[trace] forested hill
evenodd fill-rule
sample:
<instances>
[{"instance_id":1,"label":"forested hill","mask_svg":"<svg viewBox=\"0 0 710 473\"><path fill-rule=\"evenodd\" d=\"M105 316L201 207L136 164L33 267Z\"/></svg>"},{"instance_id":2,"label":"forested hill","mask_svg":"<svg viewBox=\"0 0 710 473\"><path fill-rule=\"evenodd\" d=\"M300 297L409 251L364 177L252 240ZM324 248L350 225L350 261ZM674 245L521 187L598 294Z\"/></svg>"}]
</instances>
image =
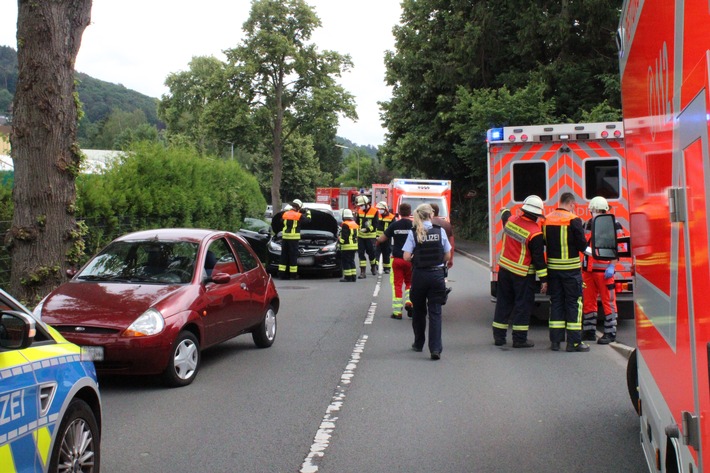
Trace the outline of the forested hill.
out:
<instances>
[{"instance_id":1,"label":"forested hill","mask_svg":"<svg viewBox=\"0 0 710 473\"><path fill-rule=\"evenodd\" d=\"M147 96L118 84L110 83L93 78L83 73L77 72L78 88L79 96L84 108L85 119L92 124L96 124L107 119L113 110L117 109L127 112L142 111L145 115L147 122L161 128L157 115L157 99ZM8 115L16 87L18 71L16 50L7 46L0 46L0 115ZM92 127L82 124L82 128L87 129Z\"/></svg>"}]
</instances>

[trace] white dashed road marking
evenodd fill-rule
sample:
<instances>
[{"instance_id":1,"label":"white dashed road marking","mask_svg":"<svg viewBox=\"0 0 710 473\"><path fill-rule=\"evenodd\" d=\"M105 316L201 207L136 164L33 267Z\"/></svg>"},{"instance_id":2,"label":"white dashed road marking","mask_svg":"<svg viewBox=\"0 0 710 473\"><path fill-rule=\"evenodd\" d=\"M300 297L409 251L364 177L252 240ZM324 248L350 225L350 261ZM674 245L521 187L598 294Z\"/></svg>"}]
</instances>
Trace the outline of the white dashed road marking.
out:
<instances>
[{"instance_id":1,"label":"white dashed road marking","mask_svg":"<svg viewBox=\"0 0 710 473\"><path fill-rule=\"evenodd\" d=\"M301 466L300 473L314 473L318 471L319 465L324 457L325 451L330 444L330 440L335 429L338 418L337 413L342 409L346 395L347 388L352 381L356 367L360 360L368 337L367 335L363 335L357 342L345 370L342 374L339 383L323 418L322 419L309 453Z\"/></svg>"}]
</instances>

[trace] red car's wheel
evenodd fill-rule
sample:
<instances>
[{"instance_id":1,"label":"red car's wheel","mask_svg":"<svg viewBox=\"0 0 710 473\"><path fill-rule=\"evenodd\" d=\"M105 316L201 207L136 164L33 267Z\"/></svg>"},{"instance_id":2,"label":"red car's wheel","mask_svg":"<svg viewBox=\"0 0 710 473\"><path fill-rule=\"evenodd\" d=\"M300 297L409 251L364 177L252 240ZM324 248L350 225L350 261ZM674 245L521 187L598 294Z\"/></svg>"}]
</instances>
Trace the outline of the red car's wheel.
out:
<instances>
[{"instance_id":1,"label":"red car's wheel","mask_svg":"<svg viewBox=\"0 0 710 473\"><path fill-rule=\"evenodd\" d=\"M262 321L254 330L252 334L255 345L260 348L267 348L272 345L276 337L277 325L276 314L273 307L269 306L265 313Z\"/></svg>"},{"instance_id":2,"label":"red car's wheel","mask_svg":"<svg viewBox=\"0 0 710 473\"><path fill-rule=\"evenodd\" d=\"M195 379L200 363L200 350L199 343L194 334L188 331L184 331L179 334L174 343L168 366L164 373L165 382L170 386L176 387L185 386L191 383Z\"/></svg>"}]
</instances>

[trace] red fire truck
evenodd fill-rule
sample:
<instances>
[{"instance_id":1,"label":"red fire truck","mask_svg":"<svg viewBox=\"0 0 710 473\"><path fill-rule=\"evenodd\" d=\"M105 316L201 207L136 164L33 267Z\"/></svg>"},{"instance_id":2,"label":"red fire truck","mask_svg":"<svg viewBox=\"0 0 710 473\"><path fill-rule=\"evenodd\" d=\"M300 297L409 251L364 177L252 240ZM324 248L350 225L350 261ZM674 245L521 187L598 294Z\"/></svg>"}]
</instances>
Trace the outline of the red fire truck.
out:
<instances>
[{"instance_id":1,"label":"red fire truck","mask_svg":"<svg viewBox=\"0 0 710 473\"><path fill-rule=\"evenodd\" d=\"M710 94L710 9L708 0L624 0L618 35L630 208L631 246L635 270L634 304L637 348L628 361L629 390L640 417L640 438L650 472L710 472L710 279L710 144L709 140Z\"/></svg>"},{"instance_id":2,"label":"red fire truck","mask_svg":"<svg viewBox=\"0 0 710 473\"><path fill-rule=\"evenodd\" d=\"M629 232L628 191L624 151L624 135L622 122L586 123L518 126L491 129L487 132L489 195L489 254L491 286L491 296L495 298L497 289L498 261L503 244L503 224L500 211L505 208L514 213L520 213L523 201L530 195L536 195L544 201L546 214L555 209L563 192L573 192L579 204L576 211L584 221L589 220L588 202L596 196L604 196L610 205L610 209L625 231ZM620 258L617 264L615 276L617 300L630 302L633 288L630 258ZM548 296L538 293L535 299L540 302L549 300Z\"/></svg>"}]
</instances>

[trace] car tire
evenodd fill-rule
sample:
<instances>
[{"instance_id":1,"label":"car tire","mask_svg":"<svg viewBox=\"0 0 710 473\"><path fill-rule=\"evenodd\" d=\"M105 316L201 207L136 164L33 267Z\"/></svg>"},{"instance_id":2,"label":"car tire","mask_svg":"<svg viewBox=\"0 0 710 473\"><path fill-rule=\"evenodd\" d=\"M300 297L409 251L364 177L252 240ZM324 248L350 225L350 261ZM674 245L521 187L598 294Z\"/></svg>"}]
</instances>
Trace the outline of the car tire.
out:
<instances>
[{"instance_id":1,"label":"car tire","mask_svg":"<svg viewBox=\"0 0 710 473\"><path fill-rule=\"evenodd\" d=\"M273 345L276 337L277 327L277 321L276 314L272 306L268 306L268 307L264 314L262 322L252 331L252 335L255 345L259 348L267 348Z\"/></svg>"},{"instance_id":2,"label":"car tire","mask_svg":"<svg viewBox=\"0 0 710 473\"><path fill-rule=\"evenodd\" d=\"M172 348L167 368L164 373L164 379L167 385L173 387L179 387L191 384L194 380L197 374L200 364L201 356L199 343L196 337L192 332L186 331L181 331L175 341Z\"/></svg>"},{"instance_id":3,"label":"car tire","mask_svg":"<svg viewBox=\"0 0 710 473\"><path fill-rule=\"evenodd\" d=\"M62 471L75 471L74 468L81 467L78 471L91 473L100 471L100 433L97 421L92 410L84 400L75 398L70 403L58 429L54 447L51 454L49 471L53 472Z\"/></svg>"}]
</instances>

